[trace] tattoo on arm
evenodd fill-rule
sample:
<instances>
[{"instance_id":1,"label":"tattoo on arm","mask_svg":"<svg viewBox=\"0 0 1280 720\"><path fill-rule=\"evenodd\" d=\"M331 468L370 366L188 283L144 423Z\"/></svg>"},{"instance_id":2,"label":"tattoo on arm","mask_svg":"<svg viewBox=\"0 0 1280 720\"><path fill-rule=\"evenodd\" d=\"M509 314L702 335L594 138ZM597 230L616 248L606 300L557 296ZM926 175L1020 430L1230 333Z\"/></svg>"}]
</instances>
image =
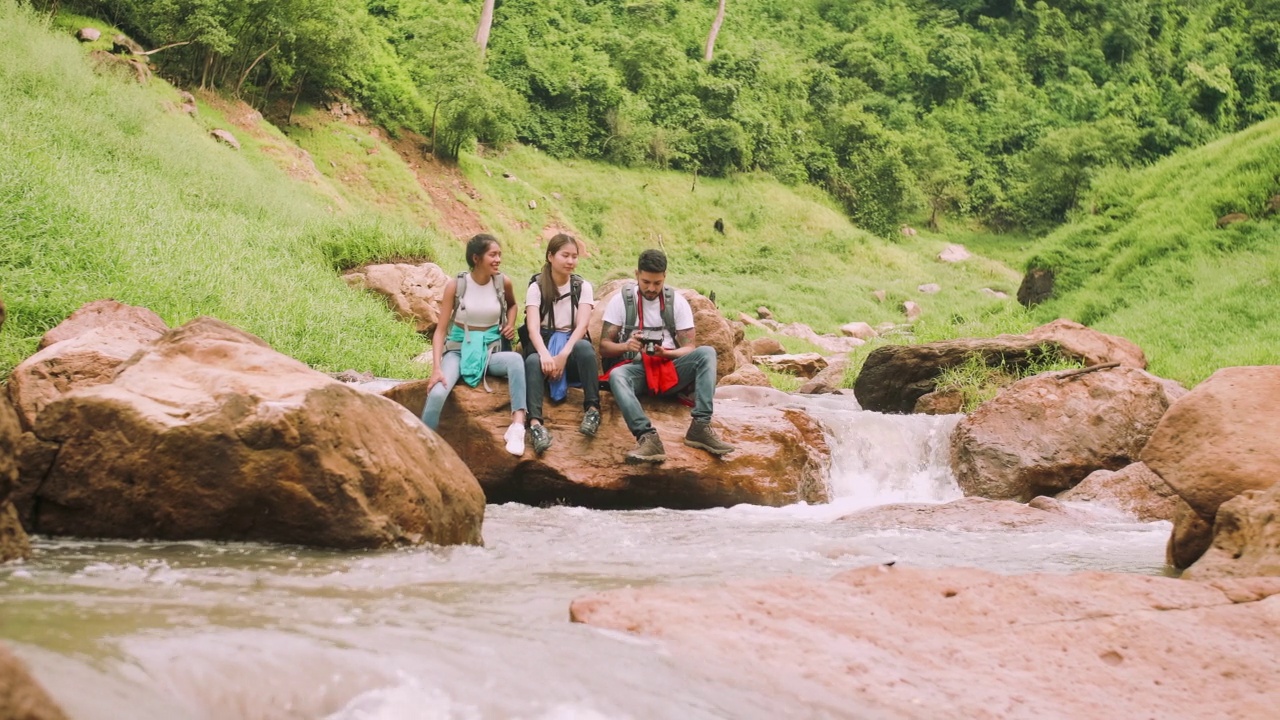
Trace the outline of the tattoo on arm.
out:
<instances>
[{"instance_id":1,"label":"tattoo on arm","mask_svg":"<svg viewBox=\"0 0 1280 720\"><path fill-rule=\"evenodd\" d=\"M617 342L619 338L617 338L620 328L619 326L606 322L602 324L601 335L601 340L607 340L611 342Z\"/></svg>"},{"instance_id":2,"label":"tattoo on arm","mask_svg":"<svg viewBox=\"0 0 1280 720\"><path fill-rule=\"evenodd\" d=\"M696 345L696 337L695 328L689 328L689 329L677 331L677 344L681 347L688 347Z\"/></svg>"}]
</instances>

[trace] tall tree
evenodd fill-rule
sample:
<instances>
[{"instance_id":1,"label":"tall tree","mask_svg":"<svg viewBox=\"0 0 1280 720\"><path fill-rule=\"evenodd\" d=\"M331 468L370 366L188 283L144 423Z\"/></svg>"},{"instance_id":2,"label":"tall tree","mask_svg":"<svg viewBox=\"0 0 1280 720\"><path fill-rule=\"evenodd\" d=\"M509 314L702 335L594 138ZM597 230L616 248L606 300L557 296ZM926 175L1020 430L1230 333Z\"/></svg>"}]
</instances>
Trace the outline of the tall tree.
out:
<instances>
[{"instance_id":1,"label":"tall tree","mask_svg":"<svg viewBox=\"0 0 1280 720\"><path fill-rule=\"evenodd\" d=\"M713 58L715 42L724 20L725 12L726 0L719 0L718 9L717 13L706 42L704 57L705 62L710 62Z\"/></svg>"},{"instance_id":2,"label":"tall tree","mask_svg":"<svg viewBox=\"0 0 1280 720\"><path fill-rule=\"evenodd\" d=\"M493 17L495 0L484 0L482 8L481 16L475 37L475 42L479 45L481 58L483 58L487 50L487 44L489 40Z\"/></svg>"}]
</instances>

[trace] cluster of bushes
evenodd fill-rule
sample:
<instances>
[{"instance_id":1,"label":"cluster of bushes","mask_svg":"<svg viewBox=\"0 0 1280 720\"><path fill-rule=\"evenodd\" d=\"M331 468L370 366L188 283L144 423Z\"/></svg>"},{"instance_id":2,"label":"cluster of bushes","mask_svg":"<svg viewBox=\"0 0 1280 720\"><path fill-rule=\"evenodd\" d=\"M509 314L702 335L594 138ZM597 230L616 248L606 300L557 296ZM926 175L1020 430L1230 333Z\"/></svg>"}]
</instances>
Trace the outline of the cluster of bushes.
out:
<instances>
[{"instance_id":1,"label":"cluster of bushes","mask_svg":"<svg viewBox=\"0 0 1280 720\"><path fill-rule=\"evenodd\" d=\"M709 62L703 52L718 0L507 0L497 3L487 54L474 41L481 2L470 0L78 0L69 4L101 14L154 45L189 41L155 56L167 71L189 82L226 87L258 103L336 91L345 93L389 127L408 127L431 137L439 154L455 156L474 140L497 145L519 138L559 157L585 157L717 175L760 169L788 182L812 182L832 192L863 227L885 234L911 213L973 215L992 226L1037 229L1063 221L1103 167L1141 164L1274 115L1280 100L1280 5L1266 0L726 0L727 17Z\"/></svg>"}]
</instances>

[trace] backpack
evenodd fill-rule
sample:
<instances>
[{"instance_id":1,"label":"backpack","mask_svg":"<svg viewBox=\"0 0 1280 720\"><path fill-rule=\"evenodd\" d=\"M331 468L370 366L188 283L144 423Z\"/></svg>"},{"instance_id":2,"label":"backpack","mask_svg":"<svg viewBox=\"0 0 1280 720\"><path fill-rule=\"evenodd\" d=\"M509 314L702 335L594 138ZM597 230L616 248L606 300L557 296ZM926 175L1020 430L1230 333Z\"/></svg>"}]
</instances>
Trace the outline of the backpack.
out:
<instances>
[{"instance_id":1,"label":"backpack","mask_svg":"<svg viewBox=\"0 0 1280 720\"><path fill-rule=\"evenodd\" d=\"M630 336L637 328L637 286L633 283L629 283L621 289L624 307L624 323L619 334L619 341ZM665 286L661 298L662 306L661 315L663 324L678 349L680 345L674 318L675 290L669 286ZM602 369L607 370L618 364L636 359L636 353L627 352L620 356L609 358L602 358Z\"/></svg>"},{"instance_id":2,"label":"backpack","mask_svg":"<svg viewBox=\"0 0 1280 720\"><path fill-rule=\"evenodd\" d=\"M508 308L505 295L505 276L501 273L495 273L492 277L492 282L497 295L500 309L499 327L505 322ZM465 296L469 271L457 273L452 320L457 325L457 313L461 305L461 300ZM510 341L503 337L501 350L506 351L511 349Z\"/></svg>"},{"instance_id":3,"label":"backpack","mask_svg":"<svg viewBox=\"0 0 1280 720\"><path fill-rule=\"evenodd\" d=\"M563 295L553 299L548 303L545 298L540 298L539 312L540 322L544 343L549 339L553 329L548 327L548 321L551 317L554 304L564 297ZM584 280L580 275L570 274L570 280L571 318L570 327L576 327L576 311L579 304ZM521 323L517 330L520 341L522 355L526 357L536 352L528 334L527 323L528 310L526 306L526 323ZM537 283L541 273L535 273L530 277L529 286Z\"/></svg>"}]
</instances>

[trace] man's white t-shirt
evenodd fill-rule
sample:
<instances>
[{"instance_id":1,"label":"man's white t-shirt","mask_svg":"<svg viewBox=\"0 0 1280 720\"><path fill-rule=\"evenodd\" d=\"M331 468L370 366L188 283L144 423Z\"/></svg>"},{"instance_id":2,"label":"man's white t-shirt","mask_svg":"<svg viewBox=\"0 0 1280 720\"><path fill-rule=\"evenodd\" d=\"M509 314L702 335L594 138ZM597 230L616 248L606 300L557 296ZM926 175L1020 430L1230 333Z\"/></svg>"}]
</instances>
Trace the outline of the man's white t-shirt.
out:
<instances>
[{"instance_id":1,"label":"man's white t-shirt","mask_svg":"<svg viewBox=\"0 0 1280 720\"><path fill-rule=\"evenodd\" d=\"M572 299L570 295L572 281L557 288L557 299L552 309L550 324L553 329L572 332L573 328L571 323L575 317L572 307ZM541 289L538 283L534 282L528 286L525 305L527 314L538 318L541 305ZM594 306L593 288L591 284L584 279L581 288L577 313L590 315Z\"/></svg>"},{"instance_id":2,"label":"man's white t-shirt","mask_svg":"<svg viewBox=\"0 0 1280 720\"><path fill-rule=\"evenodd\" d=\"M635 292L638 320L643 317L643 327L650 329L661 329L663 333L663 348L676 349L675 340L666 329L662 319L661 304L662 300L661 296L653 301L646 301L636 287ZM677 291L674 295L674 320L677 331L693 328L695 324L691 307L687 300ZM603 322L622 327L625 323L625 307L623 299L623 292L619 291L611 297L603 315ZM627 338L619 337L618 342L626 342Z\"/></svg>"}]
</instances>

